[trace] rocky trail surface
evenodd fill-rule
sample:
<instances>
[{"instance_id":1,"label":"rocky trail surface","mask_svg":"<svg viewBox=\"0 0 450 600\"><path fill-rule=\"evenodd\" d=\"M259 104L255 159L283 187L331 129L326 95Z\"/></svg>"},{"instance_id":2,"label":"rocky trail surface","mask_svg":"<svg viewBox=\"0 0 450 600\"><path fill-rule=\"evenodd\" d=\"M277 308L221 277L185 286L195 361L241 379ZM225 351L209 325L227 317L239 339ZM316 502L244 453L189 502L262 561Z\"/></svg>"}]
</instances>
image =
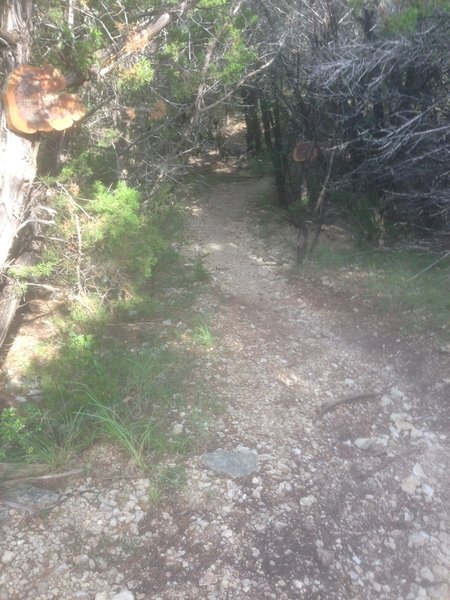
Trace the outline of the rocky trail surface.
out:
<instances>
[{"instance_id":1,"label":"rocky trail surface","mask_svg":"<svg viewBox=\"0 0 450 600\"><path fill-rule=\"evenodd\" d=\"M271 190L267 180L244 180L219 185L192 206L193 252L202 255L213 279L210 291L198 299L196 310L210 316L217 342L208 365L208 386L222 408L211 420L207 453L186 458L186 484L158 509L147 505L148 482L145 478L113 479L99 483L88 479L65 489L65 501L43 516L27 515L9 503L9 519L2 525L0 543L0 600L92 599L99 600L288 600L301 599L346 600L450 600L450 462L448 428L442 404L449 395L448 358L437 356L428 347L418 348L417 341L401 340L362 303L345 298L330 285L314 286L304 278L289 279L289 239L296 237L281 224L268 243L258 236L254 217L257 201Z\"/></svg>"}]
</instances>

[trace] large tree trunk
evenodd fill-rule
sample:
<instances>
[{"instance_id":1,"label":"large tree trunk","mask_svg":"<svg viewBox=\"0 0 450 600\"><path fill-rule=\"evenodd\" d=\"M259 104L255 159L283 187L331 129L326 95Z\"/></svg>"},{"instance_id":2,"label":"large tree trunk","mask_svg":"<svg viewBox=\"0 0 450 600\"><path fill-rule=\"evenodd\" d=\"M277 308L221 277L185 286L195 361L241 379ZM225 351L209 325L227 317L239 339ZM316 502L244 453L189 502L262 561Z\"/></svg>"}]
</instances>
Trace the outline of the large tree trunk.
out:
<instances>
[{"instance_id":1,"label":"large tree trunk","mask_svg":"<svg viewBox=\"0 0 450 600\"><path fill-rule=\"evenodd\" d=\"M0 151L1 155L0 166L0 345L2 344L20 301L20 298L6 274L6 268L12 264L24 261L29 249L25 239L30 238L30 231L23 225L27 218L31 195L31 189L36 169L36 156L38 143L36 137L18 135L7 129L3 111L0 122ZM32 0L0 0L0 57L1 71L3 78L19 65L29 62L31 44Z\"/></svg>"}]
</instances>

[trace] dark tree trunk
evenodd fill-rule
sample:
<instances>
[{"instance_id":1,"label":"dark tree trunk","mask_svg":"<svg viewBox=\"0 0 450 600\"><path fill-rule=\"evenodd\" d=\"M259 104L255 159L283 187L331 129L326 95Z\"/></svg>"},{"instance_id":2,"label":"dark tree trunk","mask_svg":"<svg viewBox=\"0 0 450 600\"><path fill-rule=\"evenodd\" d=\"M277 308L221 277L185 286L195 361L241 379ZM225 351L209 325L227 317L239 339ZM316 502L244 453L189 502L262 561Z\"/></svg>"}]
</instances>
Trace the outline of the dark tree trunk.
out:
<instances>
[{"instance_id":1,"label":"dark tree trunk","mask_svg":"<svg viewBox=\"0 0 450 600\"><path fill-rule=\"evenodd\" d=\"M0 166L0 344L2 344L20 301L20 297L7 277L6 268L13 264L21 264L29 258L29 245L26 240L32 235L26 224L30 207L31 190L36 170L36 156L38 145L36 136L21 136L14 133L6 127L5 116L1 112L0 131L1 157ZM32 0L0 0L0 55L1 71L5 76L19 65L28 63L30 55L32 24Z\"/></svg>"},{"instance_id":2,"label":"dark tree trunk","mask_svg":"<svg viewBox=\"0 0 450 600\"><path fill-rule=\"evenodd\" d=\"M281 118L281 113L279 105L276 103L274 107L274 128L273 126L274 142L272 157L275 174L275 181L279 205L288 208L289 202L286 186L286 158L283 151L283 140Z\"/></svg>"},{"instance_id":3,"label":"dark tree trunk","mask_svg":"<svg viewBox=\"0 0 450 600\"><path fill-rule=\"evenodd\" d=\"M264 138L267 150L271 153L273 151L272 132L272 115L270 109L266 100L261 98L261 113L263 128Z\"/></svg>"},{"instance_id":4,"label":"dark tree trunk","mask_svg":"<svg viewBox=\"0 0 450 600\"><path fill-rule=\"evenodd\" d=\"M258 113L258 96L256 90L252 88L247 90L243 90L242 94L244 106L244 115L246 126L246 131L247 151L250 153L259 154L262 149L262 140L260 123Z\"/></svg>"}]
</instances>

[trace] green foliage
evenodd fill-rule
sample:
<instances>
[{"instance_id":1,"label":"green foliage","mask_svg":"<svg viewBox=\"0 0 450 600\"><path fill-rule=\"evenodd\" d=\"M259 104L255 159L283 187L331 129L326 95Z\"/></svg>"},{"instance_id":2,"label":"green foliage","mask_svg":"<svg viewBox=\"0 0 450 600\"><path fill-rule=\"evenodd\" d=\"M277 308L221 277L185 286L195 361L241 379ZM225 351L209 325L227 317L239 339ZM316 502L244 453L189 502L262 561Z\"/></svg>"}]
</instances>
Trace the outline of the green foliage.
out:
<instances>
[{"instance_id":1,"label":"green foliage","mask_svg":"<svg viewBox=\"0 0 450 600\"><path fill-rule=\"evenodd\" d=\"M202 282L209 282L211 278L210 274L204 265L203 261L201 259L197 259L194 263L193 270L193 277L195 281Z\"/></svg>"},{"instance_id":2,"label":"green foliage","mask_svg":"<svg viewBox=\"0 0 450 600\"><path fill-rule=\"evenodd\" d=\"M58 210L55 237L73 240L78 226L82 234L86 228L97 227L101 234L93 236L82 245L83 267L96 278L96 284L75 297L55 320L60 335L57 348L41 346L29 368L28 376L39 380L42 396L36 405L32 401L4 414L0 426L3 453L0 458L8 461L29 460L44 462L58 469L72 460L95 441L106 440L121 448L141 468L150 469L154 455L183 453L192 442L186 435L173 435L171 412L184 406L184 381L192 371L192 361L178 338L175 349L167 348L166 328L161 335L144 327L140 345L130 347L110 320L119 314L128 320L145 315L178 318L181 310L189 310L194 286L208 277L200 260L187 267L169 243L179 236L181 224L179 211L167 206L167 190L161 188L151 211L141 212L140 194L123 183L112 189L97 184L89 199L75 201L66 195L54 199ZM161 247L166 249L155 259L160 261L159 286L171 288L176 285L180 292L173 303L170 299L158 300L154 279L148 284L139 280L149 274L141 264L133 265L143 248L154 252L153 238L147 239L150 224L164 242ZM58 275L67 282L76 281L77 255L59 256ZM113 283L126 289L127 296L119 295L109 299L104 291ZM57 248L51 247L45 251L56 252ZM111 278L104 282L105 273Z\"/></svg>"},{"instance_id":3,"label":"green foliage","mask_svg":"<svg viewBox=\"0 0 450 600\"><path fill-rule=\"evenodd\" d=\"M366 194L364 195L348 193L334 192L331 196L331 200L351 226L355 234L359 240L372 241L377 241L380 236L383 232L383 225L379 217L382 206L382 199L378 198L374 195Z\"/></svg>"},{"instance_id":4,"label":"green foliage","mask_svg":"<svg viewBox=\"0 0 450 600\"><path fill-rule=\"evenodd\" d=\"M384 22L385 32L391 35L407 35L415 32L418 30L421 20L432 15L441 12L448 13L450 10L450 0L403 0L394 4L390 12L385 15Z\"/></svg>"},{"instance_id":5,"label":"green foliage","mask_svg":"<svg viewBox=\"0 0 450 600\"><path fill-rule=\"evenodd\" d=\"M102 404L94 396L90 396L90 403L89 408L92 412L85 413L85 415L104 438L115 443L129 455L137 466L144 469L148 466L146 463L148 459L147 453L155 448L155 438L157 437L154 423L150 420L135 421L130 415L122 416L116 408Z\"/></svg>"},{"instance_id":6,"label":"green foliage","mask_svg":"<svg viewBox=\"0 0 450 600\"><path fill-rule=\"evenodd\" d=\"M73 67L77 72L86 73L96 62L96 52L102 48L105 44L104 31L99 27L93 26L86 31L82 38L74 37L73 31L69 29L65 29L65 39L63 38L61 45L62 48L72 48L71 57Z\"/></svg>"},{"instance_id":7,"label":"green foliage","mask_svg":"<svg viewBox=\"0 0 450 600\"><path fill-rule=\"evenodd\" d=\"M35 281L49 278L53 273L55 269L55 262L51 261L43 261L33 265L28 266L10 267L8 273L11 277L19 281L28 281L32 280Z\"/></svg>"},{"instance_id":8,"label":"green foliage","mask_svg":"<svg viewBox=\"0 0 450 600\"><path fill-rule=\"evenodd\" d=\"M140 206L140 196L136 189L129 188L124 182L120 182L115 190L108 190L102 183L96 183L94 191L94 197L89 206L89 211L99 218L87 222L84 233L88 248L91 243L102 243L108 250L112 249L123 236L135 235L140 225L140 221L138 213Z\"/></svg>"},{"instance_id":9,"label":"green foliage","mask_svg":"<svg viewBox=\"0 0 450 600\"><path fill-rule=\"evenodd\" d=\"M194 328L193 335L193 339L195 343L208 349L213 349L215 342L215 338L213 334L208 326L203 324L199 324Z\"/></svg>"},{"instance_id":10,"label":"green foliage","mask_svg":"<svg viewBox=\"0 0 450 600\"><path fill-rule=\"evenodd\" d=\"M131 67L124 69L119 73L118 83L120 91L135 92L151 84L155 76L155 72L151 62L146 58L141 58L134 63Z\"/></svg>"},{"instance_id":11,"label":"green foliage","mask_svg":"<svg viewBox=\"0 0 450 600\"><path fill-rule=\"evenodd\" d=\"M57 178L49 178L48 183L50 184L56 181L60 183L69 183L73 181L82 182L83 180L91 178L93 174L93 170L90 164L90 159L91 149L82 151L78 156L73 157L71 161L63 166Z\"/></svg>"},{"instance_id":12,"label":"green foliage","mask_svg":"<svg viewBox=\"0 0 450 600\"><path fill-rule=\"evenodd\" d=\"M71 29L67 24L60 4L56 6L52 6L44 19L38 21L35 34L33 38L33 55L36 63L50 63L66 72L70 69L72 72L85 73L96 63L96 53L108 43L104 29L96 23L86 28Z\"/></svg>"},{"instance_id":13,"label":"green foliage","mask_svg":"<svg viewBox=\"0 0 450 600\"><path fill-rule=\"evenodd\" d=\"M183 465L168 465L161 470L158 475L157 480L158 484L168 491L178 490L185 485L187 480L186 473L185 469Z\"/></svg>"},{"instance_id":14,"label":"green foliage","mask_svg":"<svg viewBox=\"0 0 450 600\"><path fill-rule=\"evenodd\" d=\"M198 2L192 12L192 20L188 28L182 25L171 29L168 33L169 38L164 47L162 59L173 66L165 74L168 85L166 89L177 103L190 103L202 84L207 81L211 82L211 89L219 89L217 85L228 86L236 84L241 79L248 67L258 61L257 53L247 42L249 28L257 22L258 16L244 8L231 16L223 0L203 0Z\"/></svg>"},{"instance_id":15,"label":"green foliage","mask_svg":"<svg viewBox=\"0 0 450 600\"><path fill-rule=\"evenodd\" d=\"M419 7L411 6L386 18L385 23L386 31L391 34L406 34L415 32L417 29L417 24L420 14Z\"/></svg>"},{"instance_id":16,"label":"green foliage","mask_svg":"<svg viewBox=\"0 0 450 600\"><path fill-rule=\"evenodd\" d=\"M37 415L28 415L25 413L21 413L14 407L5 408L0 411L0 460L13 460L20 461L28 459L33 459L35 452L33 445L33 439L40 429L39 419L33 418Z\"/></svg>"},{"instance_id":17,"label":"green foliage","mask_svg":"<svg viewBox=\"0 0 450 600\"><path fill-rule=\"evenodd\" d=\"M226 28L225 36L228 45L227 50L221 59L219 67L216 69L214 65L211 67L212 75L217 77L226 85L231 85L238 82L242 77L247 67L254 63L257 59L255 52L246 45L241 30L231 25Z\"/></svg>"},{"instance_id":18,"label":"green foliage","mask_svg":"<svg viewBox=\"0 0 450 600\"><path fill-rule=\"evenodd\" d=\"M117 184L117 156L114 147L118 137L118 131L113 128L106 128L96 137L98 138L94 146L84 135L78 134L76 147L72 148L73 155L70 161L65 164L57 176L46 176L42 178L45 183L51 186L56 183L61 184L72 184L76 182L76 186L88 190L96 180L108 186Z\"/></svg>"},{"instance_id":19,"label":"green foliage","mask_svg":"<svg viewBox=\"0 0 450 600\"><path fill-rule=\"evenodd\" d=\"M104 148L106 149L117 143L121 135L121 133L119 129L112 127L106 128L100 133L97 143L97 148ZM93 169L96 174L98 173L98 169Z\"/></svg>"},{"instance_id":20,"label":"green foliage","mask_svg":"<svg viewBox=\"0 0 450 600\"><path fill-rule=\"evenodd\" d=\"M96 255L101 254L104 260L104 264L110 266L107 270L108 276L113 276L113 271L119 269L134 277L136 286L141 285L151 277L153 269L157 262L159 254L167 248L167 241L155 222L147 215L140 212L140 194L121 181L115 190L108 190L101 184L96 185L94 197L89 207L91 212L98 218L87 222L84 230L86 250Z\"/></svg>"},{"instance_id":21,"label":"green foliage","mask_svg":"<svg viewBox=\"0 0 450 600\"><path fill-rule=\"evenodd\" d=\"M96 183L91 191L85 194L91 198L74 198L67 194L55 196L54 206L57 211L56 221L51 235L56 242L48 241L42 251L41 261L36 267L13 273L24 280L31 275L38 279L51 274L54 283L72 287L77 299L69 309L70 319L78 328L84 322L88 328L95 322L97 326L117 311L135 310L141 305L147 310L151 303L143 301L148 295L148 288L152 283L155 268L159 259L169 249L169 240L178 234L181 224L179 211L173 204L169 193L165 188L155 195L155 203L149 202L149 210L141 210L141 193L122 182L115 187L107 188L104 184ZM67 183L67 188L80 192L73 184ZM61 246L61 240L66 240L66 245Z\"/></svg>"},{"instance_id":22,"label":"green foliage","mask_svg":"<svg viewBox=\"0 0 450 600\"><path fill-rule=\"evenodd\" d=\"M388 310L390 315L394 316L402 310L402 317L414 331L424 331L433 328L448 328L450 324L449 318L450 310L450 260L447 255L440 256L433 253L404 248L378 249L363 247L355 251L341 250L324 246L320 246L314 256L312 266L313 271L326 272L337 278L341 276L345 277L345 285L351 289L351 280L347 275L349 271L355 273L355 285L378 304L380 308Z\"/></svg>"},{"instance_id":23,"label":"green foliage","mask_svg":"<svg viewBox=\"0 0 450 600\"><path fill-rule=\"evenodd\" d=\"M274 170L272 158L270 153L266 151L266 152L254 157L252 157L249 163L249 169L254 176L259 178L262 177L266 177L272 175Z\"/></svg>"},{"instance_id":24,"label":"green foliage","mask_svg":"<svg viewBox=\"0 0 450 600\"><path fill-rule=\"evenodd\" d=\"M136 356L132 353L105 343L105 338L72 332L61 346L57 355L37 362L32 368L40 378L43 396L38 409L27 418L26 413L16 413L14 409L3 411L0 422L0 433L4 441L2 458L12 459L36 458L59 465L89 446L94 438L115 443L130 455L136 464L143 468L150 465L148 461L149 454L183 451L188 441L182 436L172 439L168 416L172 408L183 406L183 382L189 370L189 359L178 352L148 348Z\"/></svg>"}]
</instances>

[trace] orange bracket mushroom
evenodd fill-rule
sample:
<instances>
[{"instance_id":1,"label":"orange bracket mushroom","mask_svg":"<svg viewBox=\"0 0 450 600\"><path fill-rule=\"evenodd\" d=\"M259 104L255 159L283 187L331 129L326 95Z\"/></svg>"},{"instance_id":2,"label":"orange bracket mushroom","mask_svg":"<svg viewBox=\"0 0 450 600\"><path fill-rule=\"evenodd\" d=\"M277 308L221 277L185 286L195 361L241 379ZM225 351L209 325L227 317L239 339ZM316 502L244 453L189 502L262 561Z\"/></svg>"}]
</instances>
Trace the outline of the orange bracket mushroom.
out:
<instances>
[{"instance_id":1,"label":"orange bracket mushroom","mask_svg":"<svg viewBox=\"0 0 450 600\"><path fill-rule=\"evenodd\" d=\"M292 156L294 161L297 162L314 161L318 156L318 151L317 147L313 142L309 141L303 142L298 142L296 146L294 147Z\"/></svg>"},{"instance_id":2,"label":"orange bracket mushroom","mask_svg":"<svg viewBox=\"0 0 450 600\"><path fill-rule=\"evenodd\" d=\"M62 131L70 127L85 115L86 109L79 99L77 94L62 93L68 83L60 71L51 65L45 65L41 67L22 65L10 73L3 88L3 102L8 128L17 133L32 134L40 132Z\"/></svg>"}]
</instances>

